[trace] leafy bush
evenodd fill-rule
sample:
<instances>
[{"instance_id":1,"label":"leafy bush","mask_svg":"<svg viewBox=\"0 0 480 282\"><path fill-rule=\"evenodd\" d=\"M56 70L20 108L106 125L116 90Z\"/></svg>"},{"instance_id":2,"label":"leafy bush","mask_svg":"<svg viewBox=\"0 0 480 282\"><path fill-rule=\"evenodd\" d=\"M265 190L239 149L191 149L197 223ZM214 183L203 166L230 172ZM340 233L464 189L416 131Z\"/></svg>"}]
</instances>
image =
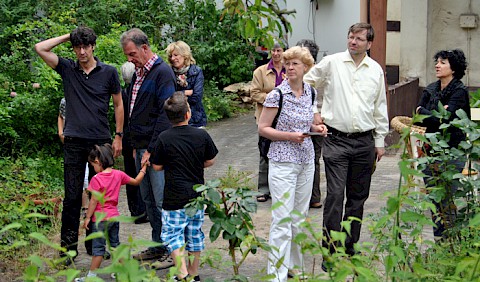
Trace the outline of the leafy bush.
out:
<instances>
[{"instance_id":1,"label":"leafy bush","mask_svg":"<svg viewBox=\"0 0 480 282\"><path fill-rule=\"evenodd\" d=\"M216 241L220 236L229 243L228 250L234 274L232 281L248 281L247 277L240 274L239 269L249 254L256 254L258 249L271 250L265 239L258 237L255 233L253 221L251 215L257 211L257 205L254 197L260 194L253 189L247 174L248 173L235 171L230 167L228 171L224 176L219 179L209 181L204 185L197 185L194 187L197 192L201 192L202 196L195 199L186 206L186 213L192 215L199 209L203 209L204 205L208 206L206 209L213 224L210 230L209 237L211 242ZM210 267L218 267L218 264L211 264Z\"/></svg>"},{"instance_id":2,"label":"leafy bush","mask_svg":"<svg viewBox=\"0 0 480 282\"><path fill-rule=\"evenodd\" d=\"M254 68L254 61L256 54L254 46L239 36L233 28L235 23L229 18L222 18L221 10L216 9L216 2L212 0L198 1L192 0L181 1L176 3L170 24L166 30L167 35L165 40L160 43L164 48L171 41L182 40L191 46L193 55L196 60L198 65L203 69L204 75L206 80L212 80L217 82L220 88L233 83L251 80L251 75Z\"/></svg>"},{"instance_id":3,"label":"leafy bush","mask_svg":"<svg viewBox=\"0 0 480 282\"><path fill-rule=\"evenodd\" d=\"M53 203L48 203L41 205L34 205L33 200L29 195L35 195L34 197L42 200L57 197L63 195L63 164L62 160L44 156L41 158L34 159L26 158L19 158L14 161L9 158L0 158L0 189L2 192L2 197L0 197L0 226L5 227L14 224L18 225L14 228L0 232L0 252L3 259L14 256L19 253L17 248L28 245L29 240L28 235L33 232L39 232L44 234L48 234L57 219L53 216L55 207Z\"/></svg>"},{"instance_id":4,"label":"leafy bush","mask_svg":"<svg viewBox=\"0 0 480 282\"><path fill-rule=\"evenodd\" d=\"M479 108L480 106L480 89L477 89L477 91L473 92L474 91L470 92L470 106L473 108Z\"/></svg>"},{"instance_id":5,"label":"leafy bush","mask_svg":"<svg viewBox=\"0 0 480 282\"><path fill-rule=\"evenodd\" d=\"M206 81L204 85L204 94L202 102L207 115L207 121L217 121L224 118L230 117L234 114L235 105L234 96L226 93L218 89L216 83L212 81Z\"/></svg>"}]
</instances>

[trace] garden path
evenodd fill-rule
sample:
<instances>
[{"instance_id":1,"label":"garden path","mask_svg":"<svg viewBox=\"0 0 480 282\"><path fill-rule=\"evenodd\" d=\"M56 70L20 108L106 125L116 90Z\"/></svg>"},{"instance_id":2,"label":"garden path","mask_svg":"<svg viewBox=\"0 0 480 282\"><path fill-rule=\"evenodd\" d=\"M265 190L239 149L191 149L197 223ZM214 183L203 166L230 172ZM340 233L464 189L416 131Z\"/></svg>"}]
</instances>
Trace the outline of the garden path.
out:
<instances>
[{"instance_id":1,"label":"garden path","mask_svg":"<svg viewBox=\"0 0 480 282\"><path fill-rule=\"evenodd\" d=\"M206 179L211 179L223 176L230 166L236 170L248 172L254 184L257 181L258 169L257 129L252 112L210 124L207 129L215 142L219 150L215 165L205 170ZM375 213L385 206L386 199L383 195L387 191L394 191L398 185L399 177L399 171L397 165L400 157L396 154L385 155L377 166L372 182L370 196L365 205L365 215ZM264 272L267 263L267 252L260 251L255 255L250 255L240 269L241 273L249 278L249 281L260 281L258 277ZM256 234L267 239L270 223L270 209L271 201L264 203L259 203L257 213L253 215L253 220L256 227ZM151 239L151 229L149 224L138 225L123 223L121 225L120 238L124 243L129 237L147 239ZM199 271L203 281L209 277L215 281L222 281L233 276L232 268L224 268L220 271L204 265ZM224 256L224 261L230 261L227 251L227 243L220 238L212 244L208 238L208 233L212 224L207 216L204 226L206 250L220 249ZM83 244L79 249L80 253L75 263L77 268L84 270L88 269L91 258L86 254ZM307 270L311 272L320 273L321 257L314 257L306 254L305 258ZM310 216L313 222L321 226L323 209L310 209ZM128 211L125 190L122 190L119 202L119 209L122 214L129 215ZM367 226L363 226L360 241L370 241L370 236ZM325 179L322 162L321 190L323 199L325 196ZM166 277L167 270L160 270L156 273L162 280ZM102 275L107 282L113 280Z\"/></svg>"}]
</instances>

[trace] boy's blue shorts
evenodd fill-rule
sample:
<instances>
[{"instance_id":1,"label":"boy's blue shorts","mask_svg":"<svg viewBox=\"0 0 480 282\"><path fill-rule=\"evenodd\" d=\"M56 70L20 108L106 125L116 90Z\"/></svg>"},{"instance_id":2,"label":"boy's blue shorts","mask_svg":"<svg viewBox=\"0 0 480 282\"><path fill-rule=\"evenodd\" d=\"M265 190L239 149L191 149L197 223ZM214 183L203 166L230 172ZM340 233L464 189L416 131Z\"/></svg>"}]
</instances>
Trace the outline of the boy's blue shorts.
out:
<instances>
[{"instance_id":1,"label":"boy's blue shorts","mask_svg":"<svg viewBox=\"0 0 480 282\"><path fill-rule=\"evenodd\" d=\"M197 210L196 214L192 217L186 215L185 209L180 209L178 210L162 210L162 226L161 237L162 241L166 246L170 254L175 250L180 248L185 245L185 250L192 252L197 252L201 251L205 248L204 243L204 234L201 228L204 221L204 210Z\"/></svg>"}]
</instances>

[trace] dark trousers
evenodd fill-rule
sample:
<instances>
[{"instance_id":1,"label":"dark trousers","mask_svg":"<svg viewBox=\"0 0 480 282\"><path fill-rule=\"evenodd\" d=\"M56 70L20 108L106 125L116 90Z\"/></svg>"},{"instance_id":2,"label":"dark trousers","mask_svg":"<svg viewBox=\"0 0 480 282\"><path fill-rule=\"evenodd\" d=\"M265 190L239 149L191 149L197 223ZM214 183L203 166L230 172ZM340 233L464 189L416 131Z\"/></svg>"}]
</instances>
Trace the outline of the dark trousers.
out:
<instances>
[{"instance_id":1,"label":"dark trousers","mask_svg":"<svg viewBox=\"0 0 480 282\"><path fill-rule=\"evenodd\" d=\"M145 204L142 199L140 194L140 190L139 186L135 186L126 184L126 191L128 207L131 214L131 216L136 216L134 217L145 215ZM124 165L125 173L134 179L138 174L135 163L135 160L133 156L133 148L125 143L123 143L122 152L124 161Z\"/></svg>"},{"instance_id":2,"label":"dark trousers","mask_svg":"<svg viewBox=\"0 0 480 282\"><path fill-rule=\"evenodd\" d=\"M446 230L454 226L457 215L457 209L454 203L454 196L460 184L457 178L448 183L443 180L440 177L441 172L450 171L454 170L457 173L461 173L465 164L465 160L450 160L447 164L448 168L438 162L433 165L429 166L422 171L427 175L424 179L424 181L427 187L445 187L445 195L440 202L432 201L436 208L436 213L432 212L432 219L435 224L433 228L434 237L438 239L447 237Z\"/></svg>"},{"instance_id":3,"label":"dark trousers","mask_svg":"<svg viewBox=\"0 0 480 282\"><path fill-rule=\"evenodd\" d=\"M259 163L258 185L258 191L262 194L270 195L269 185L268 180L269 162L268 158L260 156Z\"/></svg>"},{"instance_id":4,"label":"dark trousers","mask_svg":"<svg viewBox=\"0 0 480 282\"><path fill-rule=\"evenodd\" d=\"M71 250L77 251L80 212L82 201L83 186L85 173L85 164L87 161L90 150L96 145L111 143L111 139L88 139L65 137L64 144L64 187L65 193L63 203L61 234L61 246ZM94 169L89 164L89 181L95 174ZM91 250L91 240L85 242L86 251Z\"/></svg>"},{"instance_id":5,"label":"dark trousers","mask_svg":"<svg viewBox=\"0 0 480 282\"><path fill-rule=\"evenodd\" d=\"M330 248L330 252L334 252L335 248L330 239L330 231L343 231L340 223L350 217L361 219L363 218L364 204L369 195L372 171L375 157L375 147L372 135L369 135L353 138L331 135L324 139L323 156L327 181L327 194L324 207L323 224L326 238L323 242L324 247ZM351 234L346 236L346 252L352 252L354 243L358 242L360 235L361 223L354 220L351 224ZM346 202L344 207L344 199L346 195Z\"/></svg>"},{"instance_id":6,"label":"dark trousers","mask_svg":"<svg viewBox=\"0 0 480 282\"><path fill-rule=\"evenodd\" d=\"M322 153L322 149L324 138L323 136L312 136L312 141L314 145L315 157L315 165L314 180L312 190L312 195L310 200L310 204L312 204L321 202L320 180L320 158Z\"/></svg>"}]
</instances>

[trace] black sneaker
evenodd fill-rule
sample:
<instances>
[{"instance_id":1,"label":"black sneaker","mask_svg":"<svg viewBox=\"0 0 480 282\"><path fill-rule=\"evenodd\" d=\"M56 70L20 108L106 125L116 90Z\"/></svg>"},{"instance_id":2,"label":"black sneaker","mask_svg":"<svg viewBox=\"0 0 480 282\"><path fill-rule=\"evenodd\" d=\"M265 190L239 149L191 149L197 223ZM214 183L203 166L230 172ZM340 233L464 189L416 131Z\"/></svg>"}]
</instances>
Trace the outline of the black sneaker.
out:
<instances>
[{"instance_id":1,"label":"black sneaker","mask_svg":"<svg viewBox=\"0 0 480 282\"><path fill-rule=\"evenodd\" d=\"M180 278L176 276L173 276L174 281L179 281L188 282L197 281L193 279L196 279L194 278L193 278L189 275L185 276L184 278Z\"/></svg>"},{"instance_id":2,"label":"black sneaker","mask_svg":"<svg viewBox=\"0 0 480 282\"><path fill-rule=\"evenodd\" d=\"M60 267L64 267L64 268L68 267L73 264L76 257L68 257L64 255L62 255L60 256L61 260L56 265Z\"/></svg>"},{"instance_id":3,"label":"black sneaker","mask_svg":"<svg viewBox=\"0 0 480 282\"><path fill-rule=\"evenodd\" d=\"M140 217L136 219L135 218L134 224L139 224L148 223L149 221L148 216L146 215L144 215Z\"/></svg>"}]
</instances>

